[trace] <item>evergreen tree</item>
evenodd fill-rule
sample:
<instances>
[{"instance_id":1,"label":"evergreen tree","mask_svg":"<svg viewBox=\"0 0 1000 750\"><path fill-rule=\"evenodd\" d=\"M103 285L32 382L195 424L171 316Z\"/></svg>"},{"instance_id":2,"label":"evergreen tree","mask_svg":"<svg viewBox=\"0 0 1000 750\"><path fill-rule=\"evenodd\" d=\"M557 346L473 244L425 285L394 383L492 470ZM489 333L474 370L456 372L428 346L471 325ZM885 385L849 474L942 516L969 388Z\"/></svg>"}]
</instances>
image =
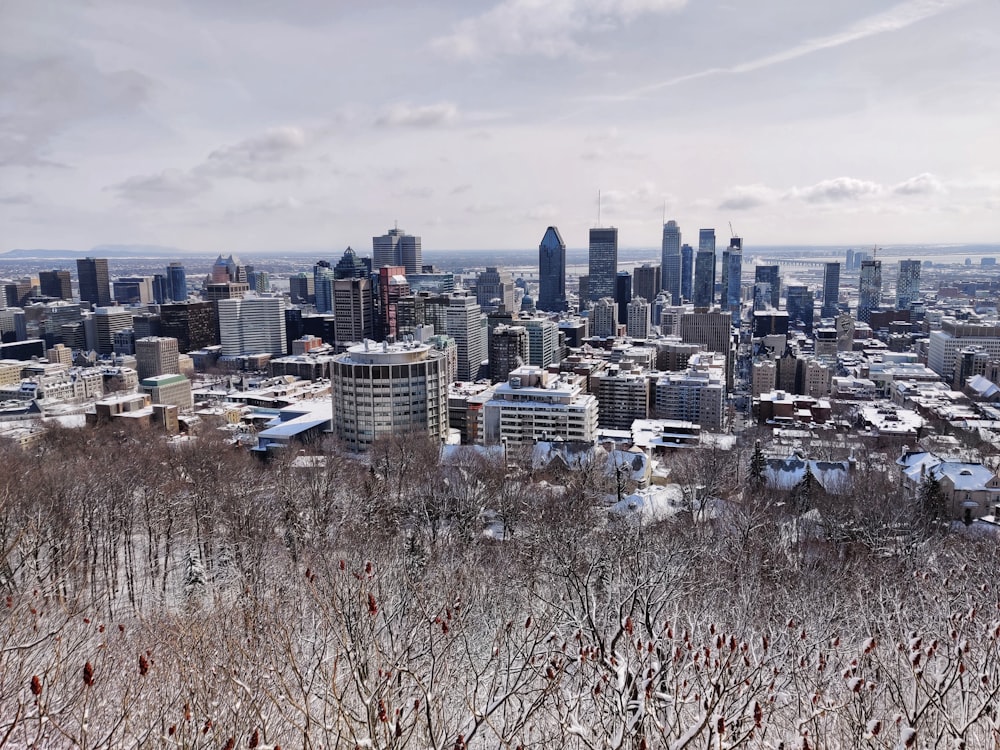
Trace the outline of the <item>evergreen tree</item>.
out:
<instances>
[{"instance_id":1,"label":"evergreen tree","mask_svg":"<svg viewBox=\"0 0 1000 750\"><path fill-rule=\"evenodd\" d=\"M766 461L760 445L760 441L757 441L751 458L749 470L749 483L751 490L758 491L764 486L764 472L766 465Z\"/></svg>"},{"instance_id":2,"label":"evergreen tree","mask_svg":"<svg viewBox=\"0 0 1000 750\"><path fill-rule=\"evenodd\" d=\"M932 469L925 473L921 482L918 493L920 511L925 520L932 522L942 520L945 516L945 497L940 485L939 479L934 474Z\"/></svg>"},{"instance_id":3,"label":"evergreen tree","mask_svg":"<svg viewBox=\"0 0 1000 750\"><path fill-rule=\"evenodd\" d=\"M183 590L185 598L189 604L194 604L204 596L206 587L206 577L205 570L197 551L189 549L185 556L185 569Z\"/></svg>"},{"instance_id":4,"label":"evergreen tree","mask_svg":"<svg viewBox=\"0 0 1000 750\"><path fill-rule=\"evenodd\" d=\"M812 508L817 486L816 480L807 463L805 474L802 479L792 490L793 496L793 506L796 512L800 513L804 513Z\"/></svg>"}]
</instances>

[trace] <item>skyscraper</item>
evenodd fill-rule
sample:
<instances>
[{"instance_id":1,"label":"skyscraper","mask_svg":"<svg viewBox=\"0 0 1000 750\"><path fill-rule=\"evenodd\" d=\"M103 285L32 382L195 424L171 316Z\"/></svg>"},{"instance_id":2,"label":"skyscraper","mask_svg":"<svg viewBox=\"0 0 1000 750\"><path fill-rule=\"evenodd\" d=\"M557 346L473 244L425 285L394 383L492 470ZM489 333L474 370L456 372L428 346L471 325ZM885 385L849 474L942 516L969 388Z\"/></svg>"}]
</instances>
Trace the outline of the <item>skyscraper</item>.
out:
<instances>
[{"instance_id":1,"label":"skyscraper","mask_svg":"<svg viewBox=\"0 0 1000 750\"><path fill-rule=\"evenodd\" d=\"M881 261L875 260L862 260L859 283L859 298L857 314L857 321L869 323L871 312L881 305Z\"/></svg>"},{"instance_id":2,"label":"skyscraper","mask_svg":"<svg viewBox=\"0 0 1000 750\"><path fill-rule=\"evenodd\" d=\"M591 228L589 235L589 266L588 297L592 302L605 297L614 298L617 270L618 248L617 228Z\"/></svg>"},{"instance_id":3,"label":"skyscraper","mask_svg":"<svg viewBox=\"0 0 1000 750\"><path fill-rule=\"evenodd\" d=\"M714 228L703 228L699 230L699 241L698 252L709 250L714 254L716 251L716 245L715 232Z\"/></svg>"},{"instance_id":4,"label":"skyscraper","mask_svg":"<svg viewBox=\"0 0 1000 750\"><path fill-rule=\"evenodd\" d=\"M662 289L671 295L673 304L679 304L681 295L681 232L675 220L670 220L663 226L661 252L662 282Z\"/></svg>"},{"instance_id":5,"label":"skyscraper","mask_svg":"<svg viewBox=\"0 0 1000 750\"><path fill-rule=\"evenodd\" d=\"M911 303L920 298L920 283L921 261L917 260L900 260L899 265L899 271L896 290L896 310L908 310Z\"/></svg>"},{"instance_id":6,"label":"skyscraper","mask_svg":"<svg viewBox=\"0 0 1000 750\"><path fill-rule=\"evenodd\" d=\"M709 309L712 305L714 296L715 278L715 266L716 262L714 245L714 241L712 247L701 247L695 256L694 283L692 299L696 309Z\"/></svg>"},{"instance_id":7,"label":"skyscraper","mask_svg":"<svg viewBox=\"0 0 1000 750\"><path fill-rule=\"evenodd\" d=\"M369 278L334 279L332 288L333 300L333 311L335 318L335 334L338 348L343 349L350 344L362 342L374 336L374 308L371 282Z\"/></svg>"},{"instance_id":8,"label":"skyscraper","mask_svg":"<svg viewBox=\"0 0 1000 750\"><path fill-rule=\"evenodd\" d=\"M369 276L370 270L366 262L359 258L354 250L349 245L341 258L334 267L334 273L335 279L364 278Z\"/></svg>"},{"instance_id":9,"label":"skyscraper","mask_svg":"<svg viewBox=\"0 0 1000 750\"><path fill-rule=\"evenodd\" d=\"M806 286L796 285L790 285L787 289L786 307L789 325L797 325L808 334L812 332L814 320L814 298L812 293Z\"/></svg>"},{"instance_id":10,"label":"skyscraper","mask_svg":"<svg viewBox=\"0 0 1000 750\"><path fill-rule=\"evenodd\" d=\"M632 283L631 274L626 271L621 271L616 275L615 284L615 293L614 297L617 307L617 322L623 325L627 323L627 306L632 298Z\"/></svg>"},{"instance_id":11,"label":"skyscraper","mask_svg":"<svg viewBox=\"0 0 1000 750\"><path fill-rule=\"evenodd\" d=\"M167 267L167 274L169 294L171 300L175 302L183 302L188 298L185 266L179 262L171 262Z\"/></svg>"},{"instance_id":12,"label":"skyscraper","mask_svg":"<svg viewBox=\"0 0 1000 750\"><path fill-rule=\"evenodd\" d=\"M141 337L134 340L138 376L140 380L161 375L179 373L178 343L176 339L171 337Z\"/></svg>"},{"instance_id":13,"label":"skyscraper","mask_svg":"<svg viewBox=\"0 0 1000 750\"><path fill-rule=\"evenodd\" d=\"M641 296L636 296L627 304L627 314L626 331L628 336L634 338L644 339L649 337L651 328L651 310L649 302Z\"/></svg>"},{"instance_id":14,"label":"skyscraper","mask_svg":"<svg viewBox=\"0 0 1000 750\"><path fill-rule=\"evenodd\" d=\"M770 295L768 303L772 309L777 310L779 306L780 294L780 278L778 265L770 265L764 266L760 265L755 267L755 275L754 279L755 283L765 283L769 285L770 289Z\"/></svg>"},{"instance_id":15,"label":"skyscraper","mask_svg":"<svg viewBox=\"0 0 1000 750\"><path fill-rule=\"evenodd\" d=\"M77 268L81 301L90 302L96 306L109 306L112 302L107 258L89 258L77 259Z\"/></svg>"},{"instance_id":16,"label":"skyscraper","mask_svg":"<svg viewBox=\"0 0 1000 750\"><path fill-rule=\"evenodd\" d=\"M406 234L404 230L395 227L382 236L373 237L373 259L374 271L386 265L405 267L407 275L421 273L422 269L422 260L421 237Z\"/></svg>"},{"instance_id":17,"label":"skyscraper","mask_svg":"<svg viewBox=\"0 0 1000 750\"><path fill-rule=\"evenodd\" d=\"M824 268L823 295L823 304L821 313L821 317L828 318L832 318L836 317L839 311L838 307L839 297L840 273L840 262L827 262Z\"/></svg>"},{"instance_id":18,"label":"skyscraper","mask_svg":"<svg viewBox=\"0 0 1000 750\"><path fill-rule=\"evenodd\" d=\"M495 267L488 267L478 275L476 285L477 303L483 308L495 308L501 305L507 310L513 311L514 305L514 282L510 272Z\"/></svg>"},{"instance_id":19,"label":"skyscraper","mask_svg":"<svg viewBox=\"0 0 1000 750\"><path fill-rule=\"evenodd\" d=\"M281 297L263 297L249 296L242 299L233 298L220 300L216 303L219 317L220 340L223 356L237 356L268 353L279 356L287 353L284 310L284 303Z\"/></svg>"},{"instance_id":20,"label":"skyscraper","mask_svg":"<svg viewBox=\"0 0 1000 750\"><path fill-rule=\"evenodd\" d=\"M546 231L539 246L539 291L536 308L540 310L556 312L567 310L566 295L566 247L557 228L551 225Z\"/></svg>"},{"instance_id":21,"label":"skyscraper","mask_svg":"<svg viewBox=\"0 0 1000 750\"><path fill-rule=\"evenodd\" d=\"M681 296L683 301L690 301L692 297L692 280L694 268L694 250L690 244L683 244L681 247Z\"/></svg>"},{"instance_id":22,"label":"skyscraper","mask_svg":"<svg viewBox=\"0 0 1000 750\"><path fill-rule=\"evenodd\" d=\"M315 302L315 282L314 278L305 272L301 272L289 277L289 281L290 299L293 304L309 304Z\"/></svg>"},{"instance_id":23,"label":"skyscraper","mask_svg":"<svg viewBox=\"0 0 1000 750\"><path fill-rule=\"evenodd\" d=\"M722 305L723 309L732 312L734 324L739 325L741 300L742 262L742 238L733 237L723 256L723 272Z\"/></svg>"},{"instance_id":24,"label":"skyscraper","mask_svg":"<svg viewBox=\"0 0 1000 750\"><path fill-rule=\"evenodd\" d=\"M335 272L328 261L320 260L313 268L315 304L318 313L327 313L333 311L333 283L335 279Z\"/></svg>"},{"instance_id":25,"label":"skyscraper","mask_svg":"<svg viewBox=\"0 0 1000 750\"><path fill-rule=\"evenodd\" d=\"M39 290L42 295L65 300L72 300L71 276L69 271L63 270L39 271Z\"/></svg>"},{"instance_id":26,"label":"skyscraper","mask_svg":"<svg viewBox=\"0 0 1000 750\"><path fill-rule=\"evenodd\" d=\"M633 272L633 292L634 296L643 298L648 301L654 300L658 295L661 289L661 267L647 263L640 267L636 267Z\"/></svg>"}]
</instances>

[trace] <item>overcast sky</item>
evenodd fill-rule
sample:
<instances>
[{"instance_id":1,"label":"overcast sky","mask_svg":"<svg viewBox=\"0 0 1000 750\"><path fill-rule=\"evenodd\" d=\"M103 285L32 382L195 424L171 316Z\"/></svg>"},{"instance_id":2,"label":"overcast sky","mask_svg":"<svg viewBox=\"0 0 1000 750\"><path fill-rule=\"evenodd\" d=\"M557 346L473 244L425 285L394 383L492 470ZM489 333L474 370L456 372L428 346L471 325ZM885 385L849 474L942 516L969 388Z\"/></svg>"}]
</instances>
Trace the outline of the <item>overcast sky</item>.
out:
<instances>
[{"instance_id":1,"label":"overcast sky","mask_svg":"<svg viewBox=\"0 0 1000 750\"><path fill-rule=\"evenodd\" d=\"M622 246L658 246L663 216L679 221L685 241L696 244L698 226L734 227L746 244L997 242L1000 223L1000 3L995 0L728 0L487 0L400 2L386 0L5 0L0 3L0 247L86 248L101 243L153 243L212 253L286 249L371 250L371 238L394 224L423 237L424 248L535 248L549 223L558 225L568 245L582 248L597 217L597 190L603 193L602 223L618 226Z\"/></svg>"}]
</instances>

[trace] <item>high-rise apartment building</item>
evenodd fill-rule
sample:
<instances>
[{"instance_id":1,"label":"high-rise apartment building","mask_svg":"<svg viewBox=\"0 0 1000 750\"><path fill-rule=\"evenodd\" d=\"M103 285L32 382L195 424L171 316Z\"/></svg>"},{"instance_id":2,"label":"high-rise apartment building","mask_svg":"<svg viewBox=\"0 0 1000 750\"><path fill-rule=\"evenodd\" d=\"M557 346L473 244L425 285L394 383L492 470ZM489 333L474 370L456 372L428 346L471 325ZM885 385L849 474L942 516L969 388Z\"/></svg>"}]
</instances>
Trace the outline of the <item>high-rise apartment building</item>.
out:
<instances>
[{"instance_id":1,"label":"high-rise apartment building","mask_svg":"<svg viewBox=\"0 0 1000 750\"><path fill-rule=\"evenodd\" d=\"M716 257L714 248L710 249L700 248L696 256L693 295L692 300L695 308L707 310L712 306L714 297Z\"/></svg>"},{"instance_id":2,"label":"high-rise apartment building","mask_svg":"<svg viewBox=\"0 0 1000 750\"><path fill-rule=\"evenodd\" d=\"M693 290L694 257L694 250L690 244L682 244L681 249L681 292L682 300L686 302L691 301Z\"/></svg>"},{"instance_id":3,"label":"high-rise apartment building","mask_svg":"<svg viewBox=\"0 0 1000 750\"><path fill-rule=\"evenodd\" d=\"M529 345L527 329L519 325L507 325L501 324L496 327L489 336L489 358L490 378L493 383L506 381L511 371L528 363L528 349Z\"/></svg>"},{"instance_id":4,"label":"high-rise apartment building","mask_svg":"<svg viewBox=\"0 0 1000 750\"><path fill-rule=\"evenodd\" d=\"M900 260L899 265L899 271L896 289L896 310L909 310L911 303L918 300L920 296L920 284L921 260Z\"/></svg>"},{"instance_id":5,"label":"high-rise apartment building","mask_svg":"<svg viewBox=\"0 0 1000 750\"><path fill-rule=\"evenodd\" d=\"M650 305L648 301L642 297L636 296L628 303L627 310L627 317L626 332L629 337L641 339L645 339L649 337L651 333L651 324Z\"/></svg>"},{"instance_id":6,"label":"high-rise apartment building","mask_svg":"<svg viewBox=\"0 0 1000 750\"><path fill-rule=\"evenodd\" d=\"M588 296L589 300L594 301L607 297L615 298L615 286L618 269L618 229L613 228L591 228L589 235L589 253Z\"/></svg>"},{"instance_id":7,"label":"high-rise apartment building","mask_svg":"<svg viewBox=\"0 0 1000 750\"><path fill-rule=\"evenodd\" d=\"M637 297L642 297L648 301L654 300L658 295L662 288L661 281L661 267L647 263L633 270L633 294Z\"/></svg>"},{"instance_id":8,"label":"high-rise apartment building","mask_svg":"<svg viewBox=\"0 0 1000 750\"><path fill-rule=\"evenodd\" d=\"M287 353L287 348L283 299L279 297L268 297L248 296L241 299L235 298L220 300L216 303L218 308L221 355L234 357L268 353L279 356Z\"/></svg>"},{"instance_id":9,"label":"high-rise apartment building","mask_svg":"<svg viewBox=\"0 0 1000 750\"><path fill-rule=\"evenodd\" d=\"M517 324L523 326L527 331L529 348L527 364L541 367L545 367L561 360L562 356L559 347L559 325L552 321L544 318L518 319Z\"/></svg>"},{"instance_id":10,"label":"high-rise apartment building","mask_svg":"<svg viewBox=\"0 0 1000 750\"><path fill-rule=\"evenodd\" d=\"M927 366L948 382L952 382L956 373L956 364L961 351L973 346L978 347L989 355L990 359L1000 359L1000 324L984 324L970 323L946 317L942 322L940 330L931 331L929 335Z\"/></svg>"},{"instance_id":11,"label":"high-rise apartment building","mask_svg":"<svg viewBox=\"0 0 1000 750\"><path fill-rule=\"evenodd\" d=\"M544 311L557 312L567 310L566 279L566 247L557 228L551 225L546 231L539 246L539 291L536 308Z\"/></svg>"},{"instance_id":12,"label":"high-rise apartment building","mask_svg":"<svg viewBox=\"0 0 1000 750\"><path fill-rule=\"evenodd\" d=\"M39 290L41 295L64 300L72 300L71 273L66 270L39 271Z\"/></svg>"},{"instance_id":13,"label":"high-rise apartment building","mask_svg":"<svg viewBox=\"0 0 1000 750\"><path fill-rule=\"evenodd\" d=\"M840 262L829 262L824 265L823 294L823 304L821 313L821 317L826 318L832 318L836 317L839 311L840 271Z\"/></svg>"},{"instance_id":14,"label":"high-rise apartment building","mask_svg":"<svg viewBox=\"0 0 1000 750\"><path fill-rule=\"evenodd\" d=\"M410 296L411 291L405 273L405 269L401 266L384 266L378 269L379 283L379 324L380 336L382 340L399 335L398 322L398 312L399 302L402 298Z\"/></svg>"},{"instance_id":15,"label":"high-rise apartment building","mask_svg":"<svg viewBox=\"0 0 1000 750\"><path fill-rule=\"evenodd\" d=\"M407 234L397 227L389 230L385 235L373 237L373 271L386 265L404 267L407 275L421 273L423 269L422 258L421 237Z\"/></svg>"},{"instance_id":16,"label":"high-rise apartment building","mask_svg":"<svg viewBox=\"0 0 1000 750\"><path fill-rule=\"evenodd\" d=\"M80 299L91 303L96 306L108 306L112 304L108 259L87 257L83 259L76 259L78 276Z\"/></svg>"},{"instance_id":17,"label":"high-rise apartment building","mask_svg":"<svg viewBox=\"0 0 1000 750\"><path fill-rule=\"evenodd\" d=\"M374 305L370 278L346 278L333 280L333 312L335 319L335 334L338 348L343 349L352 344L361 342L374 336Z\"/></svg>"},{"instance_id":18,"label":"high-rise apartment building","mask_svg":"<svg viewBox=\"0 0 1000 750\"><path fill-rule=\"evenodd\" d=\"M364 342L351 347L344 353L336 356L331 366L331 395L333 407L333 431L347 449L356 452L367 451L376 439L389 436L426 435L442 442L448 435L448 382L446 353L426 344L410 342L384 343Z\"/></svg>"},{"instance_id":19,"label":"high-rise apartment building","mask_svg":"<svg viewBox=\"0 0 1000 750\"><path fill-rule=\"evenodd\" d=\"M857 315L857 321L869 323L872 311L877 310L881 303L881 288L882 284L881 267L881 261L875 260L862 260L859 284L859 297Z\"/></svg>"},{"instance_id":20,"label":"high-rise apartment building","mask_svg":"<svg viewBox=\"0 0 1000 750\"><path fill-rule=\"evenodd\" d=\"M617 313L615 301L610 297L605 297L595 302L591 305L589 323L590 335L595 337L608 338L615 336L617 332Z\"/></svg>"},{"instance_id":21,"label":"high-rise apartment building","mask_svg":"<svg viewBox=\"0 0 1000 750\"><path fill-rule=\"evenodd\" d=\"M681 297L681 231L675 220L669 220L663 227L661 249L661 277L662 289L672 296L672 304L679 304Z\"/></svg>"},{"instance_id":22,"label":"high-rise apartment building","mask_svg":"<svg viewBox=\"0 0 1000 750\"><path fill-rule=\"evenodd\" d=\"M179 373L179 356L177 340L171 337L145 337L143 338L136 338L134 343L138 377L142 380L156 376L174 374Z\"/></svg>"}]
</instances>

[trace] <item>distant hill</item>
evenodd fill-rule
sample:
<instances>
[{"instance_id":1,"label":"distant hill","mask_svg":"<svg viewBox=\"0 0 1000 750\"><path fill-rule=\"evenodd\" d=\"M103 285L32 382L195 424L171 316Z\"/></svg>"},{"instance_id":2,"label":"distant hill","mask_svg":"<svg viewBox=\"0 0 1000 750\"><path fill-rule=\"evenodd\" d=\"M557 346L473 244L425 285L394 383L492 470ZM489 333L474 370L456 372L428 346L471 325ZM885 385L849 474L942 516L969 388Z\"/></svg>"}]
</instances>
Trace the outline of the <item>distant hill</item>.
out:
<instances>
[{"instance_id":1,"label":"distant hill","mask_svg":"<svg viewBox=\"0 0 1000 750\"><path fill-rule=\"evenodd\" d=\"M192 254L188 251L172 247L153 245L100 245L87 250L53 249L14 249L0 254L0 260L39 259L73 259L87 257L118 258L169 258Z\"/></svg>"}]
</instances>

